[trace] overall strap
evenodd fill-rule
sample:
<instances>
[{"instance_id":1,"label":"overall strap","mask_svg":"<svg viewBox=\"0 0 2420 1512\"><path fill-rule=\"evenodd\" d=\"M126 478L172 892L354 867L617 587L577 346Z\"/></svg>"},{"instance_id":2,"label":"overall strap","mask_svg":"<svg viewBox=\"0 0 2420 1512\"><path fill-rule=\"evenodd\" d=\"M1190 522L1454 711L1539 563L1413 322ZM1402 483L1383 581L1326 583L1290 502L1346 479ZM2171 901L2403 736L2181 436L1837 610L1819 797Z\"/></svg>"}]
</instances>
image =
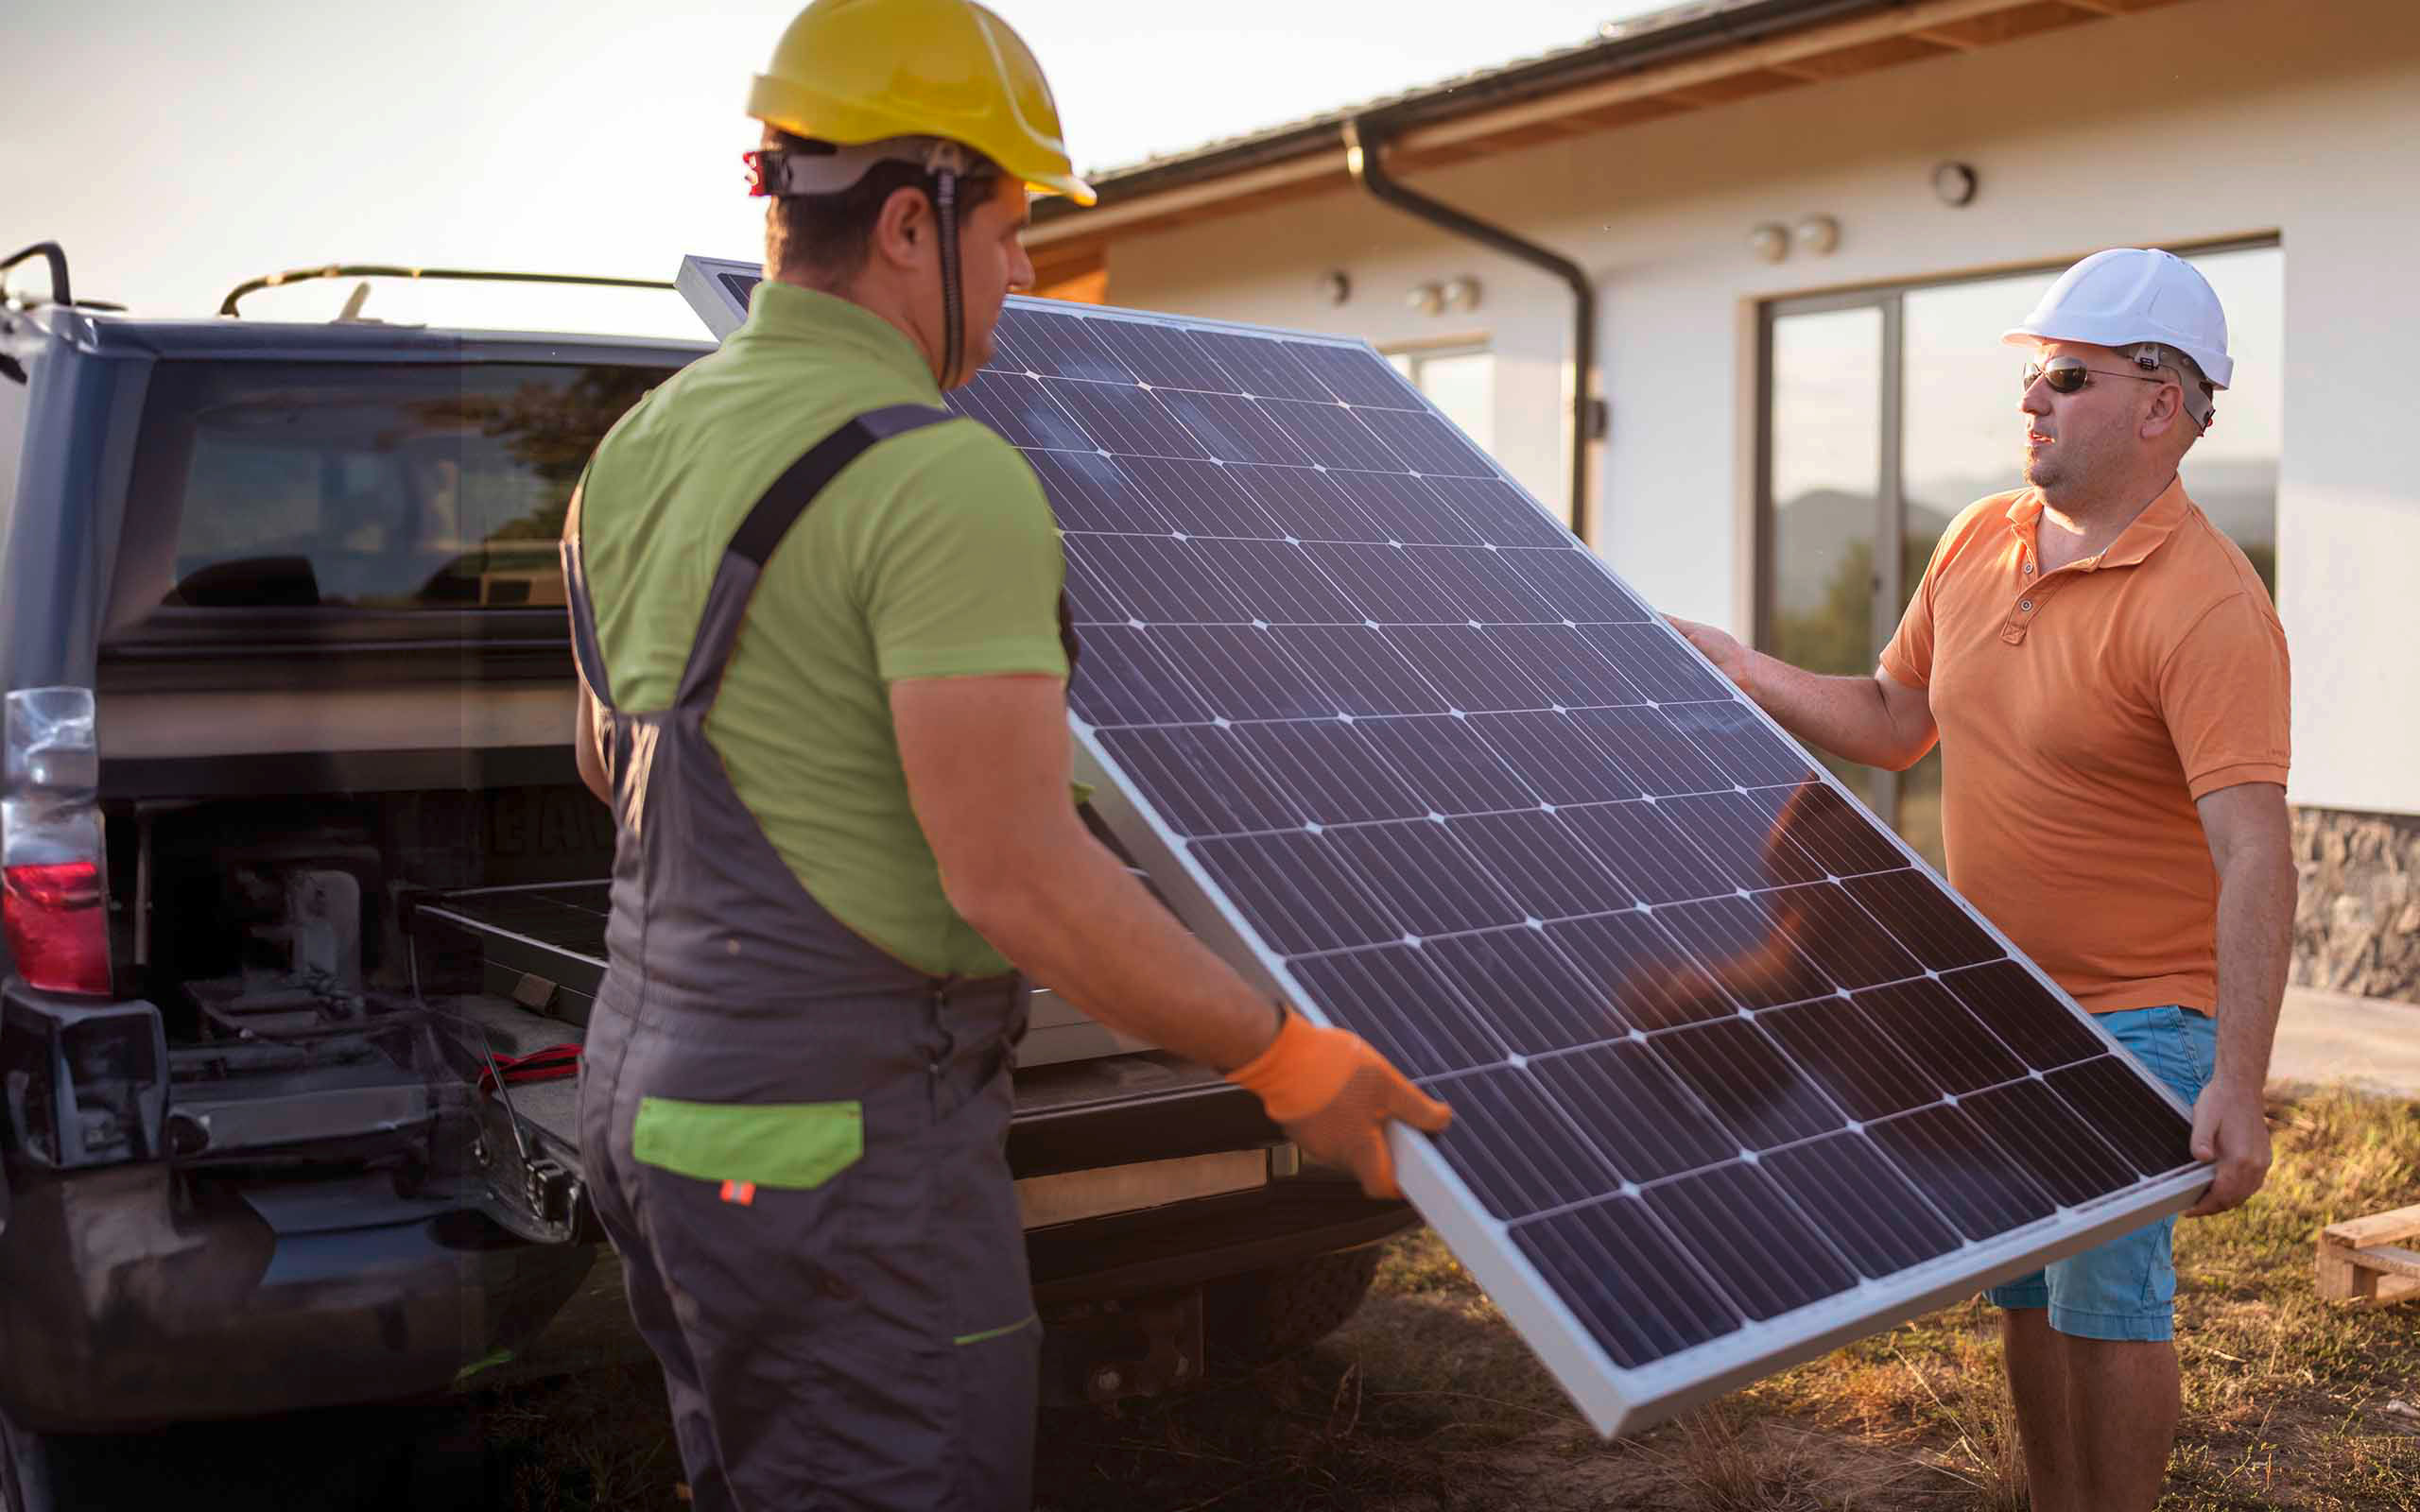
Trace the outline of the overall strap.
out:
<instances>
[{"instance_id":1,"label":"overall strap","mask_svg":"<svg viewBox=\"0 0 2420 1512\"><path fill-rule=\"evenodd\" d=\"M735 645L749 600L772 552L830 482L862 453L881 440L956 418L949 410L898 404L871 411L852 419L800 457L768 489L736 529L719 562L675 698L675 708L701 708L711 704Z\"/></svg>"},{"instance_id":2,"label":"overall strap","mask_svg":"<svg viewBox=\"0 0 2420 1512\"><path fill-rule=\"evenodd\" d=\"M563 536L559 545L567 600L573 648L579 672L597 705L609 713L614 710L608 675L597 636L594 608L585 576L581 535L581 506L587 472L585 467L571 495Z\"/></svg>"}]
</instances>

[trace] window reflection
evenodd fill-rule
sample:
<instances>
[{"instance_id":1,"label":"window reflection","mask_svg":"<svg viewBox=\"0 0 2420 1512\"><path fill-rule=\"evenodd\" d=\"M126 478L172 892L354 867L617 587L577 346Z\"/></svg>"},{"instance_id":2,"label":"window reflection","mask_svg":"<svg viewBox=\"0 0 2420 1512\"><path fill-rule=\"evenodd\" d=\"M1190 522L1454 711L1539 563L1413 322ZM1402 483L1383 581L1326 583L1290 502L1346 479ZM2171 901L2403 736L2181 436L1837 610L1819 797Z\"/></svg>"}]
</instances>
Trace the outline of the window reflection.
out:
<instances>
[{"instance_id":1,"label":"window reflection","mask_svg":"<svg viewBox=\"0 0 2420 1512\"><path fill-rule=\"evenodd\" d=\"M1835 674L1870 671L1949 521L1976 499L2022 485L2023 421L2017 405L2020 355L1997 339L2049 288L2059 268L2020 275L1879 292L1851 309L1776 309L1771 317L1769 514L1762 525L1768 553L1758 582L1766 648L1802 666ZM2267 247L2192 256L2226 308L2238 385L2220 395L2217 423L2186 458L2183 478L2197 506L2237 542L2274 594L2276 556L2275 489L2282 438L2282 249ZM1900 832L1937 867L1944 864L1939 827L1941 760L1937 749L1895 782L1895 816ZM1872 572L1881 551L1897 551L1901 601L1878 618L1872 604ZM1879 499L1888 447L1897 444L1900 483L1894 530ZM1897 416L1881 413L1882 375L1893 362L1902 400ZM1834 763L1856 792L1889 791L1859 769ZM1898 314L1896 351L1889 350L1887 314Z\"/></svg>"},{"instance_id":2,"label":"window reflection","mask_svg":"<svg viewBox=\"0 0 2420 1512\"><path fill-rule=\"evenodd\" d=\"M1877 644L1873 612L1874 551L1881 481L1883 322L1878 305L1784 317L1773 322L1772 348L1771 518L1767 529L1765 648L1792 664L1825 673L1858 676L1873 671ZM1825 763L1857 793L1870 791L1870 771L1826 754Z\"/></svg>"},{"instance_id":3,"label":"window reflection","mask_svg":"<svg viewBox=\"0 0 2420 1512\"><path fill-rule=\"evenodd\" d=\"M1392 353L1388 359L1461 430L1485 453L1494 455L1494 386L1495 367L1493 354L1483 349Z\"/></svg>"},{"instance_id":4,"label":"window reflection","mask_svg":"<svg viewBox=\"0 0 2420 1512\"><path fill-rule=\"evenodd\" d=\"M578 473L606 429L669 369L658 367L491 365L372 368L268 365L225 368L195 364L163 374L147 415L147 438L161 455L183 455L172 606L199 608L338 608L402 610L529 607L562 603L557 543Z\"/></svg>"},{"instance_id":5,"label":"window reflection","mask_svg":"<svg viewBox=\"0 0 2420 1512\"><path fill-rule=\"evenodd\" d=\"M2229 350L2235 365L2235 386L2220 393L2214 425L2187 455L2181 471L2187 491L2205 514L2241 547L2273 597L2276 593L2276 487L2282 445L2283 338L2282 335L2283 251L2272 247L2191 257L2219 297L2229 324Z\"/></svg>"}]
</instances>

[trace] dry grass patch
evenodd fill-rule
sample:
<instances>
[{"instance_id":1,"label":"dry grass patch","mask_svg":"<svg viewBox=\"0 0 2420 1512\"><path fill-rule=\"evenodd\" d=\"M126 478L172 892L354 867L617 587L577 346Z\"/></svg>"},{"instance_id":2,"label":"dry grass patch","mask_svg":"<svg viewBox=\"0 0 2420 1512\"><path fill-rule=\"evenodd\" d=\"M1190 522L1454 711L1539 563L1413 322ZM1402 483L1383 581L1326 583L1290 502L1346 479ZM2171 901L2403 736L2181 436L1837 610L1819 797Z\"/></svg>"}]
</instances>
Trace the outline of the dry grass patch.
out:
<instances>
[{"instance_id":1,"label":"dry grass patch","mask_svg":"<svg viewBox=\"0 0 2420 1512\"><path fill-rule=\"evenodd\" d=\"M1769 1379L1677 1422L1610 1443L1598 1439L1436 1237L1422 1231L1391 1245L1371 1300L1346 1328L1319 1348L1253 1373L1221 1375L1184 1398L1045 1414L1037 1499L1050 1512L1591 1512L1620 1507L1676 1512L2005 1512L2024 1507L2021 1465L2001 1371L1996 1315L1978 1301L1943 1310ZM2297 1091L2273 1101L2278 1160L2267 1188L2248 1210L2179 1228L2185 1415L2163 1512L2291 1507L2323 1512L2420 1512L2420 1302L2366 1311L2321 1305L2312 1292L2312 1244L2321 1226L2420 1198L2420 1105L2340 1091ZM668 1508L676 1469L659 1386L646 1371L596 1371L569 1383L488 1394L492 1441L512 1457L513 1506L530 1509Z\"/></svg>"}]
</instances>

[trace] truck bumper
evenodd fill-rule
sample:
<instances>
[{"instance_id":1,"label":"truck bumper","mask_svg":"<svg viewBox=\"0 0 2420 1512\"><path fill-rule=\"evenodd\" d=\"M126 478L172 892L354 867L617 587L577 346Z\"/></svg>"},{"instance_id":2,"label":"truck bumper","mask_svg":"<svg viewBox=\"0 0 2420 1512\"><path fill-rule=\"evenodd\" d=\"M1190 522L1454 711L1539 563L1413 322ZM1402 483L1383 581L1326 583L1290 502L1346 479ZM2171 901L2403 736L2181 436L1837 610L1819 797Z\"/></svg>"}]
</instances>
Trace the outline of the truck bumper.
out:
<instances>
[{"instance_id":1,"label":"truck bumper","mask_svg":"<svg viewBox=\"0 0 2420 1512\"><path fill-rule=\"evenodd\" d=\"M539 1246L510 1238L479 1215L396 1195L386 1177L265 1182L174 1178L164 1165L146 1164L84 1171L18 1188L0 1243L0 1407L16 1426L42 1432L104 1432L407 1397L447 1389L465 1369L526 1344L581 1282L596 1253L588 1246Z\"/></svg>"}]
</instances>

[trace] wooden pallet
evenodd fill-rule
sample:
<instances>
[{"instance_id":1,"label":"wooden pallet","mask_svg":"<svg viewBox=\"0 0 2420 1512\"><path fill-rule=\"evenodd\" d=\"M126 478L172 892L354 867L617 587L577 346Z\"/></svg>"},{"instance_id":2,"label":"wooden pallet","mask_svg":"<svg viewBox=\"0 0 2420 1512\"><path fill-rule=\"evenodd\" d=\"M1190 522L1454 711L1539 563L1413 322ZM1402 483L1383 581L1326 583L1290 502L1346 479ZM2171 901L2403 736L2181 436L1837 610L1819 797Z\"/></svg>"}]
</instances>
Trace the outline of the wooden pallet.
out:
<instances>
[{"instance_id":1,"label":"wooden pallet","mask_svg":"<svg viewBox=\"0 0 2420 1512\"><path fill-rule=\"evenodd\" d=\"M2420 1248L2408 1247L2399 1242L2420 1237L2420 1206L2413 1206L2326 1227L2318 1240L2316 1261L2317 1290L2321 1298L2373 1305L2420 1297Z\"/></svg>"}]
</instances>

